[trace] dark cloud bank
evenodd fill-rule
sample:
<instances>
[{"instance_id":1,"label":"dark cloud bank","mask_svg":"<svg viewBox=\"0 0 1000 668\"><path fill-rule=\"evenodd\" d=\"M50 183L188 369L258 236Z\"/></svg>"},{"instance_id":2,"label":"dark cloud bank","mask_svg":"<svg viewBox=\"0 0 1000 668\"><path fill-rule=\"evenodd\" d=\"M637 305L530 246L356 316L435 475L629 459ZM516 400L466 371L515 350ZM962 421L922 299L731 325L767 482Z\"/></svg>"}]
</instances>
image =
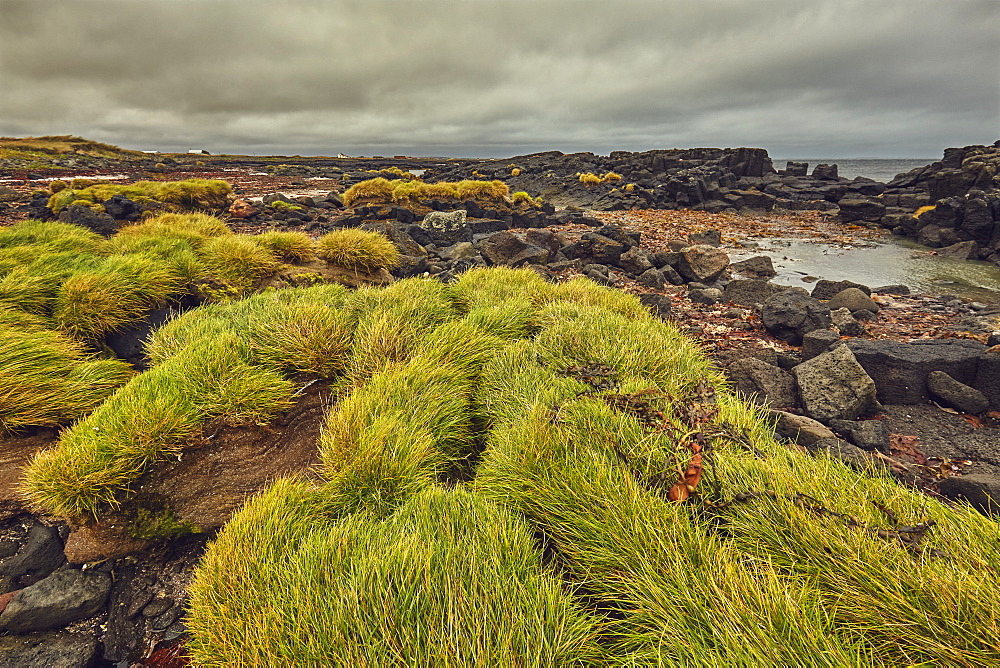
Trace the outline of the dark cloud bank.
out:
<instances>
[{"instance_id":1,"label":"dark cloud bank","mask_svg":"<svg viewBox=\"0 0 1000 668\"><path fill-rule=\"evenodd\" d=\"M349 2L31 0L0 0L0 135L75 134L135 148L178 150L196 146L219 152L326 154L335 153L500 156L547 149L606 151L697 146L764 146L774 155L935 157L947 146L993 142L1000 134L1000 4L997 0L651 1L370 0Z\"/></svg>"}]
</instances>

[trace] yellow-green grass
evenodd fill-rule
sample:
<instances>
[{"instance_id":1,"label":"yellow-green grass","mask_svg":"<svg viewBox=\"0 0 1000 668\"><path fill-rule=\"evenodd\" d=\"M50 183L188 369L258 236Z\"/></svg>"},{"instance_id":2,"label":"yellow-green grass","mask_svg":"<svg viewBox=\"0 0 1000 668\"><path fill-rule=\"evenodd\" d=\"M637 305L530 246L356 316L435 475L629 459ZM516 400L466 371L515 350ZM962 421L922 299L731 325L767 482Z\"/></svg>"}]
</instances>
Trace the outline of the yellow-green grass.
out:
<instances>
[{"instance_id":1,"label":"yellow-green grass","mask_svg":"<svg viewBox=\"0 0 1000 668\"><path fill-rule=\"evenodd\" d=\"M365 510L334 523L323 511L325 490L316 490L303 483L282 482L252 502L221 533L206 557L190 590L191 610L186 621L193 634L187 645L198 665L339 666L553 666L598 665L602 653L594 642L594 623L545 567L529 530L520 519L472 492L429 486L409 497L396 512L386 518ZM247 538L253 536L254 550L245 549Z\"/></svg>"},{"instance_id":2,"label":"yellow-green grass","mask_svg":"<svg viewBox=\"0 0 1000 668\"><path fill-rule=\"evenodd\" d=\"M182 181L161 182L157 181L141 181L126 185L103 183L92 185L82 189L66 188L54 193L48 201L48 206L54 213L58 213L66 206L72 204L87 204L98 205L117 195L122 195L140 204L155 202L183 210L188 209L221 211L228 207L232 191L230 184L222 180L189 179Z\"/></svg>"},{"instance_id":3,"label":"yellow-green grass","mask_svg":"<svg viewBox=\"0 0 1000 668\"><path fill-rule=\"evenodd\" d=\"M106 239L82 226L53 221L24 220L8 227L0 229L0 249L9 249L30 246L37 255L63 251L94 254L101 254Z\"/></svg>"},{"instance_id":4,"label":"yellow-green grass","mask_svg":"<svg viewBox=\"0 0 1000 668\"><path fill-rule=\"evenodd\" d=\"M510 199L513 204L520 204L522 203L535 208L540 208L543 202L542 197L532 197L526 192L522 191L518 191L511 194Z\"/></svg>"},{"instance_id":5,"label":"yellow-green grass","mask_svg":"<svg viewBox=\"0 0 1000 668\"><path fill-rule=\"evenodd\" d=\"M419 180L391 180L380 177L353 184L342 196L345 206L351 206L366 202L388 204L415 205L432 200L459 201L469 200L507 202L510 192L508 186L501 181L465 180L454 182L425 183Z\"/></svg>"},{"instance_id":6,"label":"yellow-green grass","mask_svg":"<svg viewBox=\"0 0 1000 668\"><path fill-rule=\"evenodd\" d=\"M294 262L308 262L316 259L317 255L316 243L309 235L303 232L294 232L268 231L257 236L258 242L268 249L282 260Z\"/></svg>"},{"instance_id":7,"label":"yellow-green grass","mask_svg":"<svg viewBox=\"0 0 1000 668\"><path fill-rule=\"evenodd\" d=\"M121 361L97 359L87 353L79 343L61 334L42 328L42 322L18 311L0 309L0 400L0 432L11 431L31 426L53 427L67 424L91 411L115 389L129 380L134 373L129 365Z\"/></svg>"},{"instance_id":8,"label":"yellow-green grass","mask_svg":"<svg viewBox=\"0 0 1000 668\"><path fill-rule=\"evenodd\" d=\"M151 308L163 307L170 298L180 294L185 279L168 265L153 257L139 254L106 257L94 271L76 273L66 279L56 292L53 310L53 321L57 327L80 339L92 339L102 336L138 319Z\"/></svg>"},{"instance_id":9,"label":"yellow-green grass","mask_svg":"<svg viewBox=\"0 0 1000 668\"><path fill-rule=\"evenodd\" d=\"M621 174L610 171L602 175L598 175L590 172L578 174L578 181L583 184L589 186L604 183L615 183L620 182L623 178Z\"/></svg>"},{"instance_id":10,"label":"yellow-green grass","mask_svg":"<svg viewBox=\"0 0 1000 668\"><path fill-rule=\"evenodd\" d=\"M210 238L231 236L234 234L221 219L202 213L170 213L159 215L136 224L124 226L112 239L112 243L119 239L133 239L137 237L147 238L176 239L187 241L193 248L200 249Z\"/></svg>"},{"instance_id":11,"label":"yellow-green grass","mask_svg":"<svg viewBox=\"0 0 1000 668\"><path fill-rule=\"evenodd\" d=\"M240 294L248 293L257 287L262 279L275 273L278 269L280 264L272 251L251 236L233 235L214 237L207 240L201 248L199 254L209 275L224 281Z\"/></svg>"},{"instance_id":12,"label":"yellow-green grass","mask_svg":"<svg viewBox=\"0 0 1000 668\"><path fill-rule=\"evenodd\" d=\"M392 269L399 264L400 254L395 245L383 235L355 228L345 228L332 231L321 237L316 244L316 252L322 258L333 264L347 268L368 271L383 267Z\"/></svg>"},{"instance_id":13,"label":"yellow-green grass","mask_svg":"<svg viewBox=\"0 0 1000 668\"><path fill-rule=\"evenodd\" d=\"M355 326L351 356L347 363L347 378L354 384L359 384L394 363L408 360L422 336L435 327L455 317L456 313L446 286L433 279L407 278L383 289L365 288L355 291L345 300L344 308L354 320Z\"/></svg>"},{"instance_id":14,"label":"yellow-green grass","mask_svg":"<svg viewBox=\"0 0 1000 668\"><path fill-rule=\"evenodd\" d=\"M595 399L578 397L575 383L555 371L570 357L599 359L622 372L622 392L646 390L684 402L691 381L707 375L686 345L647 329L643 335L622 320L606 315L544 330L532 344L513 347L484 371L480 400L496 423L475 483L489 496L525 514L552 540L567 569L621 613L614 627L616 652L624 663L671 665L910 665L947 659L946 665L990 665L1000 660L997 523L966 509L955 511L905 489L886 478L862 478L839 463L794 452L775 444L754 412L725 393L719 396L720 420L753 445L723 440L714 457L715 503L749 492L765 493L761 498L712 510L719 531L700 519L696 509L668 503L662 489L649 482L669 467L673 444ZM876 503L889 508L909 526L932 518L939 523L914 554L899 540L879 537L872 528L892 526ZM801 493L818 500L814 504L856 519L859 527L805 505ZM669 415L673 407L667 402L658 407Z\"/></svg>"},{"instance_id":15,"label":"yellow-green grass","mask_svg":"<svg viewBox=\"0 0 1000 668\"><path fill-rule=\"evenodd\" d=\"M322 306L336 313L346 296L346 288L336 283L307 288L264 292L240 301L224 304L209 304L176 316L155 331L146 346L145 351L152 367L161 364L190 346L222 334L254 331L270 337L270 344L263 344L256 335L248 341L251 348L273 348L272 359L281 348L295 348L304 344L292 344L296 337L288 332L281 334L284 328L301 328L303 337L323 335L307 335L313 328L314 308ZM335 341L317 342L304 352L300 350L300 354L315 358L323 365L323 349L331 351L330 356L335 358L334 350L340 350L341 345ZM289 353L281 362L299 368L303 366L303 359ZM332 334L341 325L333 323L327 331ZM277 339L287 337L292 341L281 343ZM298 323L300 309L305 322ZM270 333L262 331L270 327L276 328Z\"/></svg>"},{"instance_id":16,"label":"yellow-green grass","mask_svg":"<svg viewBox=\"0 0 1000 668\"><path fill-rule=\"evenodd\" d=\"M362 328L391 314L400 326L385 338L393 359L344 385L320 439L323 482L283 481L251 503L224 529L196 573L190 612L194 660L202 665L432 665L787 666L1000 665L1000 523L963 507L951 508L881 477L864 477L829 458L815 458L777 443L762 413L736 399L702 353L673 326L653 319L635 298L580 281L553 286L522 272L507 269L470 272L453 285L432 287L418 279L350 294L339 307L358 323L352 356L371 343ZM484 580L475 590L500 610L466 619L459 608L480 609L480 599L459 585L493 559L461 537L494 522L449 504L459 499L506 514L522 532L539 540L527 552L540 578L557 580L564 594L531 613ZM524 654L510 646L508 620L535 619L549 619L560 609L574 610L584 635L570 635L552 652L549 631L535 630L538 646ZM688 503L671 502L669 492L689 463L694 438L705 444L705 474ZM475 563L447 561L438 580L424 551L436 544L450 554L477 554ZM907 543L895 529L935 521L921 541ZM574 367L602 365L612 370L604 388ZM491 569L515 593L534 576ZM454 633L449 642L431 642L445 623ZM405 327L407 313L422 323L417 333ZM505 645L510 660L483 649ZM447 498L448 522L433 509ZM379 532L406 525L405 538ZM486 544L508 545L492 532ZM397 638L390 648L372 638ZM437 526L430 537L415 526Z\"/></svg>"},{"instance_id":17,"label":"yellow-green grass","mask_svg":"<svg viewBox=\"0 0 1000 668\"><path fill-rule=\"evenodd\" d=\"M130 483L154 461L182 450L198 432L204 420L216 417L232 422L263 422L289 405L293 386L275 372L249 363L245 343L233 334L223 334L184 349L181 353L136 378L113 394L90 415L63 433L57 447L39 453L25 470L24 492L35 504L58 514L73 518L96 515L102 507L119 504Z\"/></svg>"}]
</instances>

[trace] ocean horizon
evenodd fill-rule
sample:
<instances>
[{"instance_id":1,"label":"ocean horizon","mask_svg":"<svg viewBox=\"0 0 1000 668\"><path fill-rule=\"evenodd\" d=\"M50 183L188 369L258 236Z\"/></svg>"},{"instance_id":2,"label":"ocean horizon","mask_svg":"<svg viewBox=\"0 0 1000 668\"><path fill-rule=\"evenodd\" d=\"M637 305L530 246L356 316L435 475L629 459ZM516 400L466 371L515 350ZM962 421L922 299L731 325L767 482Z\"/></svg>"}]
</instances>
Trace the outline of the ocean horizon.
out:
<instances>
[{"instance_id":1,"label":"ocean horizon","mask_svg":"<svg viewBox=\"0 0 1000 668\"><path fill-rule=\"evenodd\" d=\"M940 160L940 157L926 158L817 158L813 159L785 158L778 158L772 157L772 163L777 170L785 169L787 161L806 162L809 166L807 172L811 174L817 164L837 164L839 176L850 179L860 176L887 183L898 175Z\"/></svg>"}]
</instances>

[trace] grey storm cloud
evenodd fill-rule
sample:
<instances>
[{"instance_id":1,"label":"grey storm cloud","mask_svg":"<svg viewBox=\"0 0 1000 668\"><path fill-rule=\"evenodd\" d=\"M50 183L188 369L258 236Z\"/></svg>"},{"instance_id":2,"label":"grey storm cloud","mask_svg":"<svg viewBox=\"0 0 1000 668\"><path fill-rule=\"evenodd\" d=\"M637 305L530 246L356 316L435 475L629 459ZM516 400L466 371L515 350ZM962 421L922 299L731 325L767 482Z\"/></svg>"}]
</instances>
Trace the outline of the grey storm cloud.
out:
<instances>
[{"instance_id":1,"label":"grey storm cloud","mask_svg":"<svg viewBox=\"0 0 1000 668\"><path fill-rule=\"evenodd\" d=\"M467 155L502 155L546 149L606 151L691 146L763 146L780 155L934 157L946 146L993 142L1000 134L1000 3L996 0L717 0L593 1L587 0L388 0L267 2L254 0L0 0L0 133L8 135L75 134L136 148L181 149L190 144L218 151L320 154L340 151Z\"/></svg>"}]
</instances>

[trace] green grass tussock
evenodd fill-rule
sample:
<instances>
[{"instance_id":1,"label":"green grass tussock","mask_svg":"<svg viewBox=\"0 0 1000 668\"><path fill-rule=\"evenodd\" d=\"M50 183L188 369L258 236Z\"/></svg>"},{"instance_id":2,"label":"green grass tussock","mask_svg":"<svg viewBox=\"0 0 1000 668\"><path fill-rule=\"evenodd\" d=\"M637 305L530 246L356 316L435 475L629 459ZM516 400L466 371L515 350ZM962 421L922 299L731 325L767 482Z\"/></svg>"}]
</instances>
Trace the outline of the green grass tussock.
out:
<instances>
[{"instance_id":1,"label":"green grass tussock","mask_svg":"<svg viewBox=\"0 0 1000 668\"><path fill-rule=\"evenodd\" d=\"M141 317L149 309L164 306L170 298L180 293L184 282L183 276L163 263L149 256L134 254L106 258L91 272L77 273L67 278L56 292L53 308L53 321L57 327L80 339L90 339L99 337Z\"/></svg>"},{"instance_id":2,"label":"green grass tussock","mask_svg":"<svg viewBox=\"0 0 1000 668\"><path fill-rule=\"evenodd\" d=\"M395 245L383 235L355 228L344 228L327 233L317 241L317 254L324 259L336 265L351 269L370 271L380 267L393 268L399 264L400 254Z\"/></svg>"},{"instance_id":3,"label":"green grass tussock","mask_svg":"<svg viewBox=\"0 0 1000 668\"><path fill-rule=\"evenodd\" d=\"M283 482L248 506L241 516L222 531L191 590L192 610L188 620L194 636L189 646L200 665L359 665L524 666L585 665L601 654L592 641L594 624L547 572L522 521L471 492L428 487L412 496L390 517L362 512L333 525L318 512L324 490L314 491L303 483ZM260 534L257 548L250 553L242 548L246 534ZM210 611L222 608L235 613L224 622ZM246 605L255 598L264 605Z\"/></svg>"},{"instance_id":4,"label":"green grass tussock","mask_svg":"<svg viewBox=\"0 0 1000 668\"><path fill-rule=\"evenodd\" d=\"M38 322L15 311L0 308L0 377L3 381L0 391L0 432L11 431L30 426L56 427L67 424L92 410L118 387L128 381L134 374L130 366L117 360L100 360L88 355L80 344L59 333L43 329Z\"/></svg>"},{"instance_id":5,"label":"green grass tussock","mask_svg":"<svg viewBox=\"0 0 1000 668\"><path fill-rule=\"evenodd\" d=\"M97 254L104 242L104 238L90 230L77 225L53 221L26 220L0 230L0 249L8 249L20 246L31 246L36 256L45 253L56 253L62 251Z\"/></svg>"},{"instance_id":6,"label":"green grass tussock","mask_svg":"<svg viewBox=\"0 0 1000 668\"><path fill-rule=\"evenodd\" d=\"M217 418L230 423L265 423L292 403L294 385L286 377L303 374L333 378L343 371L352 339L351 317L341 308L347 289L336 284L303 289L267 292L231 304L212 304L178 315L155 332L146 350L153 367L111 395L98 409L63 434L57 447L39 454L26 471L26 492L36 505L68 517L99 516L103 508L129 502L128 486L154 462L178 452L189 444L206 420ZM89 378L94 372L82 367L77 373L81 381Z\"/></svg>"},{"instance_id":7,"label":"green grass tussock","mask_svg":"<svg viewBox=\"0 0 1000 668\"><path fill-rule=\"evenodd\" d=\"M25 494L39 506L66 517L94 516L105 505L117 505L128 486L151 462L182 450L207 419L218 417L230 422L262 422L288 406L293 389L291 384L275 372L249 363L245 344L235 335L227 333L185 348L175 356L136 378L116 392L88 417L75 424L63 434L57 447L38 454L27 468L25 475Z\"/></svg>"},{"instance_id":8,"label":"green grass tussock","mask_svg":"<svg viewBox=\"0 0 1000 668\"><path fill-rule=\"evenodd\" d=\"M210 238L232 236L233 232L219 219L203 213L169 213L159 215L136 224L123 227L116 236L124 238L147 237L166 239L176 239L185 241L198 250Z\"/></svg>"},{"instance_id":9,"label":"green grass tussock","mask_svg":"<svg viewBox=\"0 0 1000 668\"><path fill-rule=\"evenodd\" d=\"M257 235L258 242L282 260L297 262L308 262L317 258L316 244L313 239L303 232L291 232L271 231Z\"/></svg>"},{"instance_id":10,"label":"green grass tussock","mask_svg":"<svg viewBox=\"0 0 1000 668\"><path fill-rule=\"evenodd\" d=\"M234 235L214 237L206 241L199 252L208 272L226 282L240 294L246 294L256 287L260 280L274 273L279 268L279 263L272 252L252 237Z\"/></svg>"}]
</instances>

